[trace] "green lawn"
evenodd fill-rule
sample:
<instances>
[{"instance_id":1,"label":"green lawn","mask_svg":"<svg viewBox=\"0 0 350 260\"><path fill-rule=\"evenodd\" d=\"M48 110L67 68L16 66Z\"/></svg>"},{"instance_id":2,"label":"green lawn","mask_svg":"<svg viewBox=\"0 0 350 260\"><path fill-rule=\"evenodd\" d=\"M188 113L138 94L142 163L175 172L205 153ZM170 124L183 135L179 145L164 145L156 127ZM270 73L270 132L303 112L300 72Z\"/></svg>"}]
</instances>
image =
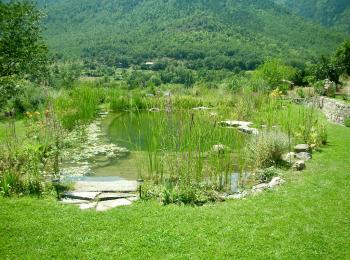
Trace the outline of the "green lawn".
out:
<instances>
[{"instance_id":1,"label":"green lawn","mask_svg":"<svg viewBox=\"0 0 350 260\"><path fill-rule=\"evenodd\" d=\"M154 202L139 202L130 207L120 208L104 213L83 212L73 206L63 206L51 199L24 198L20 199L0 199L0 258L13 258L46 259L51 258L72 259L76 258L91 259L111 258L118 259L142 258L159 259L225 259L350 259L350 129L332 125L329 132L330 145L320 153L315 154L314 159L303 173L290 173L287 178L289 182L279 189L240 201L233 201L200 207L162 206Z\"/></svg>"}]
</instances>

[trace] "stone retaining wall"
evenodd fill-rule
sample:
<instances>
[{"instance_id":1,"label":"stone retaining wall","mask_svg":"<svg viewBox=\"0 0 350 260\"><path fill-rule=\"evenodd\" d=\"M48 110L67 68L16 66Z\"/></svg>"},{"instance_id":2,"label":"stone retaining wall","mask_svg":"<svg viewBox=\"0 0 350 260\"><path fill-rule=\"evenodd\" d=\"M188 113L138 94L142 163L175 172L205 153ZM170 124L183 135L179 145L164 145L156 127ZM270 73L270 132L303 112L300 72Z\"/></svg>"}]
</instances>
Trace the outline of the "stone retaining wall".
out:
<instances>
[{"instance_id":1,"label":"stone retaining wall","mask_svg":"<svg viewBox=\"0 0 350 260\"><path fill-rule=\"evenodd\" d=\"M330 121L338 124L344 124L346 118L350 118L350 104L347 104L341 101L326 97L318 97L320 98L304 99L294 99L295 103L302 104L310 106L315 106L321 109L321 110Z\"/></svg>"},{"instance_id":2,"label":"stone retaining wall","mask_svg":"<svg viewBox=\"0 0 350 260\"><path fill-rule=\"evenodd\" d=\"M319 106L320 108L326 116L328 120L338 124L344 124L346 118L350 118L350 105L340 101L333 99L325 97L320 97L319 102Z\"/></svg>"}]
</instances>

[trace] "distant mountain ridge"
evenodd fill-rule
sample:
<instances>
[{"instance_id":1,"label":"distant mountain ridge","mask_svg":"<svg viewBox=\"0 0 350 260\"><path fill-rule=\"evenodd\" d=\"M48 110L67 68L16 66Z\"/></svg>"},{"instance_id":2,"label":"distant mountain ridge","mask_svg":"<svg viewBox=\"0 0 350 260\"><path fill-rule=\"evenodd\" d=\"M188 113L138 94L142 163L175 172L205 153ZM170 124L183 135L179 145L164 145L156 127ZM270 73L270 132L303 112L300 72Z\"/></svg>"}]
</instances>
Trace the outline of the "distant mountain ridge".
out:
<instances>
[{"instance_id":1,"label":"distant mountain ridge","mask_svg":"<svg viewBox=\"0 0 350 260\"><path fill-rule=\"evenodd\" d=\"M338 29L345 30L350 33L350 0L273 0L278 4L279 4L300 15L306 18L320 23L326 26L330 26L334 27Z\"/></svg>"},{"instance_id":2,"label":"distant mountain ridge","mask_svg":"<svg viewBox=\"0 0 350 260\"><path fill-rule=\"evenodd\" d=\"M38 0L39 4L47 14L45 25L47 27L46 38L52 51L57 57L94 59L109 65L121 64L140 64L150 60L171 60L183 63L188 67L196 69L200 68L217 69L243 70L253 69L268 57L280 57L292 64L297 64L320 55L329 53L348 36L307 21L271 1L261 0L192 0L89 0Z\"/></svg>"}]
</instances>

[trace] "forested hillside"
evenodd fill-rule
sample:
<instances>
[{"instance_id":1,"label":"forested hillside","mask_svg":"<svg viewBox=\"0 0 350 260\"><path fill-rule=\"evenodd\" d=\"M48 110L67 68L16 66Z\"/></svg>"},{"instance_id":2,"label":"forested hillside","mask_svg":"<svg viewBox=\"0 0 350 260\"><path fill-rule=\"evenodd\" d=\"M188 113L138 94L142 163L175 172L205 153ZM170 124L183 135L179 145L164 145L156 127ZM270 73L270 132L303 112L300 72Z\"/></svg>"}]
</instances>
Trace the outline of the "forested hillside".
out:
<instances>
[{"instance_id":1,"label":"forested hillside","mask_svg":"<svg viewBox=\"0 0 350 260\"><path fill-rule=\"evenodd\" d=\"M336 27L337 29L344 30L348 31L350 33L350 0L275 0L275 2L282 5L296 13L304 17L318 22L324 25Z\"/></svg>"},{"instance_id":2,"label":"forested hillside","mask_svg":"<svg viewBox=\"0 0 350 260\"><path fill-rule=\"evenodd\" d=\"M253 0L227 0L223 1L209 0L98 0L38 0L47 15L45 22L47 29L46 36L51 52L59 58L83 57L87 59L99 60L103 64L125 66L132 64L141 64L147 61L156 61L162 66L168 62L180 62L193 69L204 68L213 69L248 70L256 68L267 56L279 57L293 65L297 65L323 54L327 54L334 50L338 44L346 38L345 34L333 32L321 26L308 22L271 1Z\"/></svg>"}]
</instances>

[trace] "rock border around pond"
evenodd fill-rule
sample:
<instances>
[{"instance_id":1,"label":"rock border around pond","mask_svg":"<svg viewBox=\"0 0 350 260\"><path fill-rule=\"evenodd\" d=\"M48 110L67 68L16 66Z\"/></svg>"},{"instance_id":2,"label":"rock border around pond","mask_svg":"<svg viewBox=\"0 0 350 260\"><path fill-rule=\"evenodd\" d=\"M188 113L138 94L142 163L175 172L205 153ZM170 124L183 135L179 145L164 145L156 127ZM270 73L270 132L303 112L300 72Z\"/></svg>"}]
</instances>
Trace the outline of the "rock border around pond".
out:
<instances>
[{"instance_id":1,"label":"rock border around pond","mask_svg":"<svg viewBox=\"0 0 350 260\"><path fill-rule=\"evenodd\" d=\"M222 121L218 123L219 126L227 128L235 128L244 133L249 134L257 135L259 134L259 130L250 126L254 124L251 122L242 121L232 120L225 120L227 121Z\"/></svg>"},{"instance_id":2,"label":"rock border around pond","mask_svg":"<svg viewBox=\"0 0 350 260\"><path fill-rule=\"evenodd\" d=\"M296 171L303 171L306 167L305 161L312 160L312 153L311 155L312 147L307 144L299 144L294 147L294 152L290 152L284 155L283 158L284 161L291 164L292 169ZM285 180L280 177L275 177L268 183L260 183L254 186L253 186L251 190L246 190L242 192L230 195L224 196L223 199L242 199L252 194L257 194L269 189L272 189L285 183Z\"/></svg>"},{"instance_id":3,"label":"rock border around pond","mask_svg":"<svg viewBox=\"0 0 350 260\"><path fill-rule=\"evenodd\" d=\"M83 143L82 142L79 130L74 130L69 134L68 138L70 142L80 144L76 147L68 148L63 151L64 160L61 164L61 170L60 172L61 176L76 177L93 175L94 167L101 165L107 165L116 158L126 157L129 153L128 149L108 142L101 126L101 121L110 114L107 112L99 112L99 118L84 127L85 139Z\"/></svg>"}]
</instances>

